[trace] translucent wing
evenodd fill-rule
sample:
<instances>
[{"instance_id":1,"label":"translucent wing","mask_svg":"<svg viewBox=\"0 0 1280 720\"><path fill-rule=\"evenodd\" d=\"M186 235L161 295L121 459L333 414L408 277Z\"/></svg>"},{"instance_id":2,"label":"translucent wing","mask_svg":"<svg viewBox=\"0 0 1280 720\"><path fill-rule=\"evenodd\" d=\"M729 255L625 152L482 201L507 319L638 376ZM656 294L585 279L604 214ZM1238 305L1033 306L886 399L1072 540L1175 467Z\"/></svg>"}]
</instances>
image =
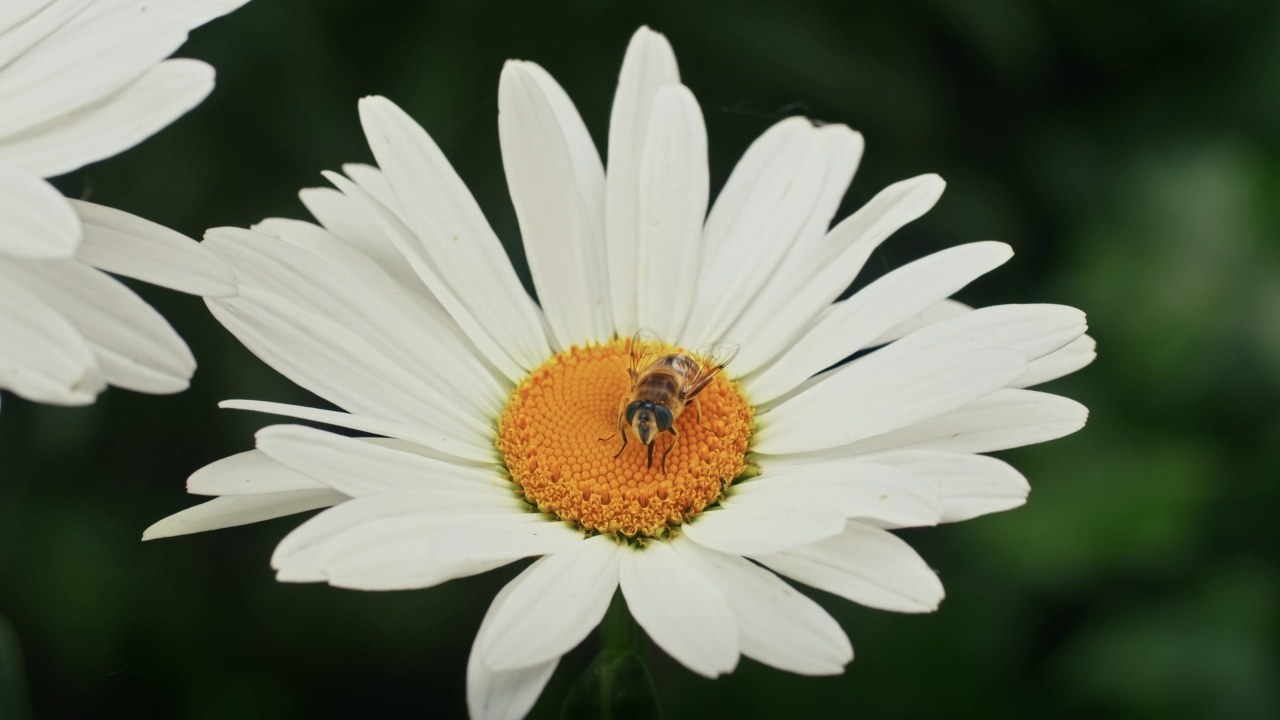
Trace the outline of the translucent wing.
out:
<instances>
[{"instance_id":1,"label":"translucent wing","mask_svg":"<svg viewBox=\"0 0 1280 720\"><path fill-rule=\"evenodd\" d=\"M740 345L731 343L715 343L699 348L688 354L698 363L698 372L686 379L686 385L682 388L681 395L686 400L694 397L700 392L714 379L715 375L725 368L738 354Z\"/></svg>"},{"instance_id":2,"label":"translucent wing","mask_svg":"<svg viewBox=\"0 0 1280 720\"><path fill-rule=\"evenodd\" d=\"M665 346L662 340L653 331L641 329L629 340L628 345L630 360L629 372L634 385L640 374L659 357L661 351Z\"/></svg>"}]
</instances>

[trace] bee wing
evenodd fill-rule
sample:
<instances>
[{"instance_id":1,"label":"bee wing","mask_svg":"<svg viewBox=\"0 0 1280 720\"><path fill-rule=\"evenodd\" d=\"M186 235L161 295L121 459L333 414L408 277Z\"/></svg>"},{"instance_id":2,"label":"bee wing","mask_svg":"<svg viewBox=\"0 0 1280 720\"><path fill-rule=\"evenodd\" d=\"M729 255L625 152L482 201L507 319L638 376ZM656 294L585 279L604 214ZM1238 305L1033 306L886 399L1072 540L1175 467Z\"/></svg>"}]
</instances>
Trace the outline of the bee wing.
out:
<instances>
[{"instance_id":1,"label":"bee wing","mask_svg":"<svg viewBox=\"0 0 1280 720\"><path fill-rule=\"evenodd\" d=\"M630 372L633 383L645 369L657 359L664 344L657 334L650 330L641 329L629 340L628 345L630 360Z\"/></svg>"},{"instance_id":2,"label":"bee wing","mask_svg":"<svg viewBox=\"0 0 1280 720\"><path fill-rule=\"evenodd\" d=\"M690 377L686 378L686 384L682 390L682 394L685 399L692 398L704 389L720 371L724 369L738 354L740 345L731 343L714 343L691 351L690 356L698 363L698 372Z\"/></svg>"}]
</instances>

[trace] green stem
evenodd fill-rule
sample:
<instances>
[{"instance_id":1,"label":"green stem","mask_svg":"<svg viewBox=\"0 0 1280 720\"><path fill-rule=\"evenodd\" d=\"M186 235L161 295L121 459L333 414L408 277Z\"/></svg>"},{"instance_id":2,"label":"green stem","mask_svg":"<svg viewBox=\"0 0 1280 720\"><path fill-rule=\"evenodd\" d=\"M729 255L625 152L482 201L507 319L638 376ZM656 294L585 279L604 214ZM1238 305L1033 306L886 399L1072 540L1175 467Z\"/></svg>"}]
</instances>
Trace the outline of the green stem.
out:
<instances>
[{"instance_id":1,"label":"green stem","mask_svg":"<svg viewBox=\"0 0 1280 720\"><path fill-rule=\"evenodd\" d=\"M601 658L605 660L614 660L632 652L641 657L645 656L647 649L647 636L631 615L620 590L615 593L601 626Z\"/></svg>"}]
</instances>

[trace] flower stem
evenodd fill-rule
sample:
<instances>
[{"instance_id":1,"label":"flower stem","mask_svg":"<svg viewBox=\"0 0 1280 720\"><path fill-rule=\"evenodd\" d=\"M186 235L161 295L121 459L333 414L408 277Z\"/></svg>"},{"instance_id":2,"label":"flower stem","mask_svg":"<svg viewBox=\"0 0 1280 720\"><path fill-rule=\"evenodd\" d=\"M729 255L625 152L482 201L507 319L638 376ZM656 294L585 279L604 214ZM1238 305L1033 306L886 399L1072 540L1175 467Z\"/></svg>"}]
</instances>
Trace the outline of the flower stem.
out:
<instances>
[{"instance_id":1,"label":"flower stem","mask_svg":"<svg viewBox=\"0 0 1280 720\"><path fill-rule=\"evenodd\" d=\"M661 717L656 691L644 659L647 654L648 638L632 617L621 594L616 592L601 626L601 651L571 688L563 709L563 718L597 718L601 720L653 720Z\"/></svg>"}]
</instances>

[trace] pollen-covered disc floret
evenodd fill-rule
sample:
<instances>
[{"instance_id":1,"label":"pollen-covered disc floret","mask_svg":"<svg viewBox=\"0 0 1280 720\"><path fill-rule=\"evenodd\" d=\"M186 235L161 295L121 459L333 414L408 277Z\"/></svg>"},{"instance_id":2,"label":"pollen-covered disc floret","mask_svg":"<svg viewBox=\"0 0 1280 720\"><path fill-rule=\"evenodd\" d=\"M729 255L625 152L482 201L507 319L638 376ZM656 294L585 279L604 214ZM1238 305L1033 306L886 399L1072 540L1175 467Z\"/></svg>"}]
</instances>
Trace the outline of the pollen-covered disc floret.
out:
<instances>
[{"instance_id":1,"label":"pollen-covered disc floret","mask_svg":"<svg viewBox=\"0 0 1280 720\"><path fill-rule=\"evenodd\" d=\"M576 523L588 531L657 536L716 502L724 487L743 472L754 415L738 384L718 375L697 397L702 414L692 404L675 420L679 438L664 432L654 440L653 461L649 466L647 449L628 428L621 429L630 435L625 450L615 458L622 443L618 419L632 386L628 373L629 356L624 339L562 352L533 371L513 392L499 423L498 443L512 480L539 510ZM660 458L674 440L664 468Z\"/></svg>"}]
</instances>

